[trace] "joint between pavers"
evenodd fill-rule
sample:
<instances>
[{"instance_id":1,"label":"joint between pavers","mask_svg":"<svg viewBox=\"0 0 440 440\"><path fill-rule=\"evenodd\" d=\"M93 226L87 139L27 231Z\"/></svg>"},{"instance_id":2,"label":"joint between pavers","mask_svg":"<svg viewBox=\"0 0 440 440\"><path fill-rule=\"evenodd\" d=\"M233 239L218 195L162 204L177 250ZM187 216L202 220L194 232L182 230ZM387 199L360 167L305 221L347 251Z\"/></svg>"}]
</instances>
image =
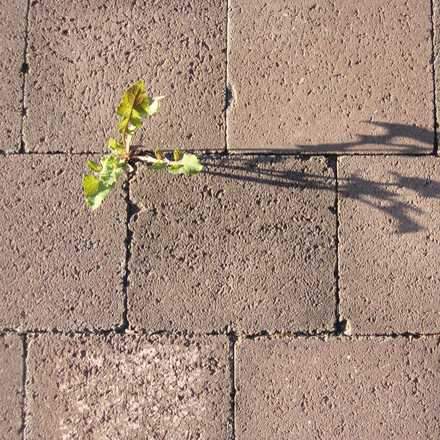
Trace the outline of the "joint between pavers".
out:
<instances>
[{"instance_id":1,"label":"joint between pavers","mask_svg":"<svg viewBox=\"0 0 440 440\"><path fill-rule=\"evenodd\" d=\"M230 391L230 404L228 422L228 440L236 440L236 396L237 392L236 387L236 368L237 364L236 359L236 346L238 339L238 335L234 332L228 333L229 345L229 369Z\"/></svg>"},{"instance_id":2,"label":"joint between pavers","mask_svg":"<svg viewBox=\"0 0 440 440\"><path fill-rule=\"evenodd\" d=\"M434 0L430 0L431 12L431 31L432 69L433 93L433 103L434 137L434 141L433 154L438 156L438 130L437 109L437 105L436 80L437 82L436 73L436 59L435 48L437 36L436 34L435 19L435 13Z\"/></svg>"},{"instance_id":3,"label":"joint between pavers","mask_svg":"<svg viewBox=\"0 0 440 440\"><path fill-rule=\"evenodd\" d=\"M22 102L21 115L20 138L19 153L26 153L26 144L24 136L24 120L27 116L26 95L26 81L27 75L29 71L28 54L29 25L30 15L30 0L27 0L25 19L25 35L24 42L23 61L21 69L21 74L23 75L22 88Z\"/></svg>"},{"instance_id":4,"label":"joint between pavers","mask_svg":"<svg viewBox=\"0 0 440 440\"><path fill-rule=\"evenodd\" d=\"M41 157L48 156L64 156L68 157L72 156L87 156L103 154L103 151L95 152L97 151L81 152L75 152L53 151L47 152L25 151L14 152L12 151L0 151L0 156L6 156L4 157L15 156L24 156L22 157L31 156L37 156Z\"/></svg>"},{"instance_id":5,"label":"joint between pavers","mask_svg":"<svg viewBox=\"0 0 440 440\"><path fill-rule=\"evenodd\" d=\"M130 196L130 182L134 174L134 170L128 172L124 187L126 206L126 234L124 242L125 246L125 254L124 271L122 276L123 290L123 303L122 322L115 330L116 333L124 334L130 328L128 317L128 298L129 276L129 263L131 256L131 245L133 233L130 227L130 223L132 218L135 213L132 207Z\"/></svg>"},{"instance_id":6,"label":"joint between pavers","mask_svg":"<svg viewBox=\"0 0 440 440\"><path fill-rule=\"evenodd\" d=\"M338 156L328 158L329 164L333 168L335 183L335 198L334 209L336 229L335 232L335 256L336 258L334 271L335 283L335 319L334 328L336 334L345 334L345 327L344 322L341 318L340 305L341 305L340 288L339 259L340 261L339 252L339 204L339 192L338 169Z\"/></svg>"},{"instance_id":7,"label":"joint between pavers","mask_svg":"<svg viewBox=\"0 0 440 440\"><path fill-rule=\"evenodd\" d=\"M23 350L22 357L22 399L21 406L22 404L21 413L21 436L22 440L26 439L27 414L27 368L28 346L27 336L25 333L22 337Z\"/></svg>"},{"instance_id":8,"label":"joint between pavers","mask_svg":"<svg viewBox=\"0 0 440 440\"><path fill-rule=\"evenodd\" d=\"M298 339L344 339L353 340L386 338L391 339L405 338L409 339L440 338L440 332L429 332L425 333L413 332L366 333L357 333L351 334L325 330L321 331L270 331L264 330L260 332L251 334L226 331L222 332L218 331L201 332L162 330L156 331L140 330L129 328L122 333L128 336L130 335L150 337L154 337L158 336L171 338L180 337L189 339L194 338L206 337L207 338L226 337L230 339L232 334L236 341L242 340L275 339L285 340ZM39 329L27 330L5 329L0 329L0 336L15 335L23 337L46 335L74 337L77 336L105 336L116 335L121 333L117 328L95 330L91 329L77 330Z\"/></svg>"},{"instance_id":9,"label":"joint between pavers","mask_svg":"<svg viewBox=\"0 0 440 440\"><path fill-rule=\"evenodd\" d=\"M233 98L233 90L229 81L229 33L230 29L229 20L230 0L226 0L226 11L225 34L226 51L225 58L225 101L224 112L225 134L225 147L224 151L227 153L229 150L229 140L228 121L229 109L232 104Z\"/></svg>"}]
</instances>

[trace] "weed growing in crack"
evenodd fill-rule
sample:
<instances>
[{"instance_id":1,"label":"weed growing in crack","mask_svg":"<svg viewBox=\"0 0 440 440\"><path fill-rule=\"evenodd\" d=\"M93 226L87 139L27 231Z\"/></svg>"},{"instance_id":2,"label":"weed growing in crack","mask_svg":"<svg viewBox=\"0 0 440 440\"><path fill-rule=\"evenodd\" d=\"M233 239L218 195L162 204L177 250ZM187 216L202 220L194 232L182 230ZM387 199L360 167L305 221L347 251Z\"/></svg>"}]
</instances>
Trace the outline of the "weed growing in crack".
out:
<instances>
[{"instance_id":1,"label":"weed growing in crack","mask_svg":"<svg viewBox=\"0 0 440 440\"><path fill-rule=\"evenodd\" d=\"M152 116L158 112L160 100L164 97L151 98L146 92L144 81L140 80L126 90L116 110L119 117L118 129L120 136L119 140L110 137L107 145L111 152L101 158L99 163L88 160L87 165L90 172L83 177L83 188L86 204L93 210L98 208L114 187L119 178L130 168L130 161L137 160L149 163L153 169L158 170L166 169L170 174L182 174L188 176L198 174L203 168L197 156L193 154L184 153L179 149L175 149L170 160L162 151L156 149L153 155L147 154L135 154L135 149L132 145L132 140L136 130L142 126L143 119Z\"/></svg>"}]
</instances>

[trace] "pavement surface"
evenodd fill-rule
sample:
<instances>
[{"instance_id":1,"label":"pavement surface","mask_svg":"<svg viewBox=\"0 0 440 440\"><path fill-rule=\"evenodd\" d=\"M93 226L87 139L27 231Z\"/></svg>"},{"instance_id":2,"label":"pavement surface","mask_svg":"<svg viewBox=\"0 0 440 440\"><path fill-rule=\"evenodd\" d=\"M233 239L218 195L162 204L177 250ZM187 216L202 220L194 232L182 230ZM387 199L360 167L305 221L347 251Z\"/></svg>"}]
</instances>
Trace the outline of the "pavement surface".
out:
<instances>
[{"instance_id":1,"label":"pavement surface","mask_svg":"<svg viewBox=\"0 0 440 440\"><path fill-rule=\"evenodd\" d=\"M0 440L351 440L355 439L438 440L440 436L440 165L437 134L440 117L440 0L270 0L107 1L103 0L0 0L0 415ZM86 160L104 152L106 139L116 134L115 108L123 89L142 78L154 95L166 95L160 114L150 121L135 142L149 149L178 147L198 152L205 166L203 174L190 178L155 173L139 163L96 213L85 208L80 186Z\"/></svg>"}]
</instances>

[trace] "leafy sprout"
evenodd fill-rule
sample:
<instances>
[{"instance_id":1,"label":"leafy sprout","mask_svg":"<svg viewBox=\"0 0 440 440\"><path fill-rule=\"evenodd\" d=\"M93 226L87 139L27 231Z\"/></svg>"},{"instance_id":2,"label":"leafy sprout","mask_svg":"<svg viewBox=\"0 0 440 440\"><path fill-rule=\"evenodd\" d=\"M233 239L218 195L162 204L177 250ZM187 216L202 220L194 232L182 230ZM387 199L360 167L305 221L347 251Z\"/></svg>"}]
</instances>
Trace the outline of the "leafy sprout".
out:
<instances>
[{"instance_id":1,"label":"leafy sprout","mask_svg":"<svg viewBox=\"0 0 440 440\"><path fill-rule=\"evenodd\" d=\"M98 208L114 187L119 178L130 168L129 161L137 160L149 163L154 170L166 170L172 174L182 174L186 176L190 176L200 173L203 168L197 156L193 154L184 153L179 149L175 149L170 159L161 151L157 148L153 154L144 154L136 155L132 144L132 140L138 128L142 126L143 120L147 117L151 117L159 111L159 102L163 97L152 98L146 93L144 81L140 80L126 90L117 108L119 139L110 138L107 145L111 153L103 156L99 163L89 160L87 164L90 173L83 177L83 188L86 204L93 210Z\"/></svg>"}]
</instances>

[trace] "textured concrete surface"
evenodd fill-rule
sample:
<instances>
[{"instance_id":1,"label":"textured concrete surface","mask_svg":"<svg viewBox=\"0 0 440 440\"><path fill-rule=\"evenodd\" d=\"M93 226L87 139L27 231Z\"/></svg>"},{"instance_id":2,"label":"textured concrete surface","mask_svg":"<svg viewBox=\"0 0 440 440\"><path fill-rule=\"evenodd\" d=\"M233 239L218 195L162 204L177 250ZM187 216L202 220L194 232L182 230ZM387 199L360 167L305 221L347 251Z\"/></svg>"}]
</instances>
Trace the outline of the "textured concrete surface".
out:
<instances>
[{"instance_id":1,"label":"textured concrete surface","mask_svg":"<svg viewBox=\"0 0 440 440\"><path fill-rule=\"evenodd\" d=\"M250 150L271 149L287 149L308 152L352 152L431 153L433 144L433 97L431 39L431 9L430 0L389 1L375 0L364 1L338 0L330 2L276 0L269 2L262 0L231 0L229 44L229 81L233 90L234 100L228 116L229 148Z\"/></svg>"},{"instance_id":2,"label":"textured concrete surface","mask_svg":"<svg viewBox=\"0 0 440 440\"><path fill-rule=\"evenodd\" d=\"M295 0L228 0L116 1L0 0L0 397L0 440L297 440L369 440L438 440L440 436L440 296L440 158L433 154L435 113L440 121L440 0ZM166 95L161 110L133 142L149 149L159 146L211 151L204 155L205 173L191 179L153 172L136 163L133 178L118 188L95 214L82 201L81 180L87 156L104 149L108 137L116 135L116 106L125 87L142 77L153 95Z\"/></svg>"},{"instance_id":3,"label":"textured concrete surface","mask_svg":"<svg viewBox=\"0 0 440 440\"><path fill-rule=\"evenodd\" d=\"M414 340L377 339L371 340L340 340L324 341L313 339L298 339L287 342L279 340L253 340L240 343L238 352L237 407L237 427L236 438L242 440L279 440L294 439L315 440L390 439L409 440L420 439L433 440L440 437L440 342L438 338Z\"/></svg>"},{"instance_id":4,"label":"textured concrete surface","mask_svg":"<svg viewBox=\"0 0 440 440\"><path fill-rule=\"evenodd\" d=\"M214 160L205 173L190 179L181 179L166 174L158 175L142 166L129 186L132 199L141 211L133 219L131 227L133 234L129 281L129 320L134 327L152 330L180 330L209 331L222 329L229 325L248 333L263 331L331 329L335 318L335 282L334 271L336 262L335 239L336 226L334 208L335 201L334 174L324 158L305 160L283 157L237 158Z\"/></svg>"},{"instance_id":5,"label":"textured concrete surface","mask_svg":"<svg viewBox=\"0 0 440 440\"><path fill-rule=\"evenodd\" d=\"M0 33L2 41L0 45L0 112L1 116L0 123L0 151L17 151L20 147L21 134L23 83L22 70L22 66L24 59L26 0L20 0L11 1L7 0L0 0Z\"/></svg>"},{"instance_id":6,"label":"textured concrete surface","mask_svg":"<svg viewBox=\"0 0 440 440\"><path fill-rule=\"evenodd\" d=\"M338 159L340 238L339 250L341 314L350 320L354 332L368 334L373 333L408 332L436 333L440 331L440 274L437 264L440 246L440 159L431 157L422 158L364 157L346 157Z\"/></svg>"},{"instance_id":7,"label":"textured concrete surface","mask_svg":"<svg viewBox=\"0 0 440 440\"><path fill-rule=\"evenodd\" d=\"M123 307L122 290L122 281L125 258L126 205L120 190L116 191L107 202L105 208L96 214L91 214L83 202L81 187L81 175L84 170L85 155L73 158L52 156L16 156L0 157L0 187L4 189L0 195L0 223L2 227L0 246L0 271L2 280L0 284L0 328L29 329L66 329L107 328L121 324Z\"/></svg>"},{"instance_id":8,"label":"textured concrete surface","mask_svg":"<svg viewBox=\"0 0 440 440\"><path fill-rule=\"evenodd\" d=\"M32 67L27 82L29 113L25 121L25 138L28 150L41 152L54 151L75 152L102 151L107 137L116 135L116 120L115 109L123 91L136 80L143 78L154 96L166 95L160 114L147 123L143 135L136 140L152 149L159 146L182 147L192 149L224 149L224 91L226 68L226 38L225 34L226 14L226 3L221 0L200 0L161 2L142 1L130 2L119 0L115 2L83 0L74 2L68 6L57 0L31 2L31 14L29 38L29 62ZM50 109L42 118L41 109Z\"/></svg>"},{"instance_id":9,"label":"textured concrete surface","mask_svg":"<svg viewBox=\"0 0 440 440\"><path fill-rule=\"evenodd\" d=\"M23 363L22 356L22 342L19 336L8 336L0 335L0 440L18 440L22 438L20 431L22 426L22 367Z\"/></svg>"},{"instance_id":10,"label":"textured concrete surface","mask_svg":"<svg viewBox=\"0 0 440 440\"><path fill-rule=\"evenodd\" d=\"M29 347L27 392L29 396L29 417L25 433L27 439L63 440L128 439L132 440L157 439L226 439L228 423L229 374L227 370L228 341L224 337L190 340L149 339L145 337L119 336L105 338L93 336L81 337L41 336L31 340Z\"/></svg>"}]
</instances>

